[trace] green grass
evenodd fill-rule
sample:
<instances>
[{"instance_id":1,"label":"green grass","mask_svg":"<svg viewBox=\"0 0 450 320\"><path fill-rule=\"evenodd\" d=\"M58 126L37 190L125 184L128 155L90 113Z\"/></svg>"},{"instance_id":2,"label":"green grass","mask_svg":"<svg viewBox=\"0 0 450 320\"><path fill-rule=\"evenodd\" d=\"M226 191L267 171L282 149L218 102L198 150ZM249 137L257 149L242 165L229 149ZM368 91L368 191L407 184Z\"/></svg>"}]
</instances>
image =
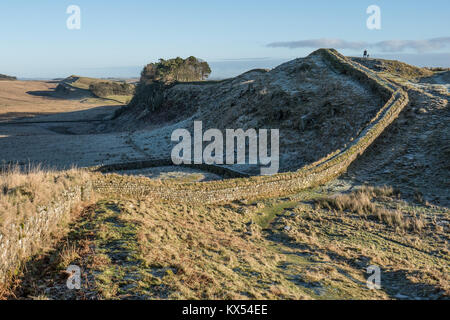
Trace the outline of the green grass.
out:
<instances>
[{"instance_id":1,"label":"green grass","mask_svg":"<svg viewBox=\"0 0 450 320\"><path fill-rule=\"evenodd\" d=\"M296 204L295 202L291 201L287 202L283 202L275 203L271 204L263 209L258 214L255 219L255 222L264 229L268 228L275 218L285 212L287 208L294 208Z\"/></svg>"}]
</instances>

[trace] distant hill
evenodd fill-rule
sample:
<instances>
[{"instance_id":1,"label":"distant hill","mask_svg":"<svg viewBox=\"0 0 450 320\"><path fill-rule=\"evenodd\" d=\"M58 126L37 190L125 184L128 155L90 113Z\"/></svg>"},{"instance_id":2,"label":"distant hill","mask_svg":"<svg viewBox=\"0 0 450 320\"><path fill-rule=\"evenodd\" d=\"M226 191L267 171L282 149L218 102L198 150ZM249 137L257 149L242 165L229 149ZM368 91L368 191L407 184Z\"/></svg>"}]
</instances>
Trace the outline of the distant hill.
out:
<instances>
[{"instance_id":1,"label":"distant hill","mask_svg":"<svg viewBox=\"0 0 450 320\"><path fill-rule=\"evenodd\" d=\"M362 58L352 57L351 59L356 62L365 66L366 67L378 72L382 72L386 73L409 80L419 78L432 76L435 73L431 70L426 68L421 68L416 66L410 65L406 63L394 60L379 59L367 58Z\"/></svg>"},{"instance_id":2,"label":"distant hill","mask_svg":"<svg viewBox=\"0 0 450 320\"><path fill-rule=\"evenodd\" d=\"M135 85L123 82L111 81L104 81L98 82L93 83L89 86L89 90L95 95L102 98L106 98L118 96L133 96L135 89Z\"/></svg>"},{"instance_id":3,"label":"distant hill","mask_svg":"<svg viewBox=\"0 0 450 320\"><path fill-rule=\"evenodd\" d=\"M12 76L8 76L6 75L0 74L0 81L5 80L9 80L9 81L13 80L17 80L17 78Z\"/></svg>"},{"instance_id":4,"label":"distant hill","mask_svg":"<svg viewBox=\"0 0 450 320\"><path fill-rule=\"evenodd\" d=\"M121 103L128 103L133 96L135 88L134 84L127 83L123 81L112 80L93 78L73 75L62 80L57 90L68 93L74 91L87 93L99 98L114 100Z\"/></svg>"},{"instance_id":5,"label":"distant hill","mask_svg":"<svg viewBox=\"0 0 450 320\"><path fill-rule=\"evenodd\" d=\"M70 84L71 86L76 88L81 89L89 90L90 85L96 83L104 81L106 80L104 80L96 78L84 77L82 76L72 75L61 81L66 84Z\"/></svg>"}]
</instances>

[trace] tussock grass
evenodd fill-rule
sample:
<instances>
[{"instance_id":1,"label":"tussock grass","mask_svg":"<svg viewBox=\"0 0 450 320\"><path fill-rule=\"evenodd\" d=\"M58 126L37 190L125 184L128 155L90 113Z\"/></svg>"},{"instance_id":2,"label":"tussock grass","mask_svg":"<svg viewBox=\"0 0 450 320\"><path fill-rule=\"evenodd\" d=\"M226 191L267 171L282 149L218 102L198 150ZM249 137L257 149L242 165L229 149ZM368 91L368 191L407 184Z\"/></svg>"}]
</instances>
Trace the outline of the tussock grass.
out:
<instances>
[{"instance_id":1,"label":"tussock grass","mask_svg":"<svg viewBox=\"0 0 450 320\"><path fill-rule=\"evenodd\" d=\"M346 211L346 210L360 214L372 214L377 213L377 207L372 201L374 197L381 198L386 198L394 195L394 190L390 187L385 186L383 187L363 187L355 191L348 194L340 194L336 196L317 199L316 203L319 207L330 209L336 209L340 211Z\"/></svg>"},{"instance_id":2,"label":"tussock grass","mask_svg":"<svg viewBox=\"0 0 450 320\"><path fill-rule=\"evenodd\" d=\"M336 281L343 272L352 278L365 282L364 271L368 265L378 265L382 270L382 292L395 300L398 293L413 298L429 299L448 298L450 294L450 280L448 276L450 255L448 249L448 210L411 203L398 198L396 193L390 188L363 187L350 193L331 196L320 196L312 201L311 205L303 205L295 208L293 218L281 217L276 227L281 234L335 270L331 271L316 267L308 269L307 275L311 281L321 281L346 292L345 296L360 295L360 289L354 284ZM289 230L284 229L286 224L290 226Z\"/></svg>"},{"instance_id":3,"label":"tussock grass","mask_svg":"<svg viewBox=\"0 0 450 320\"><path fill-rule=\"evenodd\" d=\"M67 243L63 248L59 254L60 263L59 267L62 269L66 269L71 263L77 259L81 258L80 257L79 249L74 245L69 243Z\"/></svg>"},{"instance_id":4,"label":"tussock grass","mask_svg":"<svg viewBox=\"0 0 450 320\"><path fill-rule=\"evenodd\" d=\"M400 196L392 187L385 186L379 187L365 186L355 191L347 194L340 194L336 196L321 198L314 200L318 208L332 209L340 211L346 211L358 214L365 217L374 218L390 227L399 228L399 230L408 230L420 233L426 223L422 216L406 216L402 211L397 208L391 209L379 204L380 201L387 201Z\"/></svg>"}]
</instances>

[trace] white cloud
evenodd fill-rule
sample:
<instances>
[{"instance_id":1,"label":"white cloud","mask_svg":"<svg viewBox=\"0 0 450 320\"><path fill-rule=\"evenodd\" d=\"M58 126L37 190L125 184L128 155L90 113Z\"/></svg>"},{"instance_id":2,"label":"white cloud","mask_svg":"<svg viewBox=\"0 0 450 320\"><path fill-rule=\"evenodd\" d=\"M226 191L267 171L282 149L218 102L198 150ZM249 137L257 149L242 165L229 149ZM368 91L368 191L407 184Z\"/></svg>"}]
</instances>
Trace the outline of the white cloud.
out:
<instances>
[{"instance_id":1,"label":"white cloud","mask_svg":"<svg viewBox=\"0 0 450 320\"><path fill-rule=\"evenodd\" d=\"M271 47L285 47L293 49L298 48L325 48L346 49L359 49L366 46L366 43L362 42L353 42L347 41L340 39L330 39L324 38L322 39L314 39L297 41L283 42L277 42L271 43L266 46Z\"/></svg>"},{"instance_id":2,"label":"white cloud","mask_svg":"<svg viewBox=\"0 0 450 320\"><path fill-rule=\"evenodd\" d=\"M377 49L383 52L403 52L406 50L410 50L421 53L443 49L450 46L450 37L442 37L440 38L436 38L424 40L390 40L372 43L353 41L347 41L340 39L329 39L325 38L296 41L278 42L274 42L267 45L267 47L274 47L272 48L283 47L292 49L299 48L322 48L351 49L358 50L368 48Z\"/></svg>"}]
</instances>

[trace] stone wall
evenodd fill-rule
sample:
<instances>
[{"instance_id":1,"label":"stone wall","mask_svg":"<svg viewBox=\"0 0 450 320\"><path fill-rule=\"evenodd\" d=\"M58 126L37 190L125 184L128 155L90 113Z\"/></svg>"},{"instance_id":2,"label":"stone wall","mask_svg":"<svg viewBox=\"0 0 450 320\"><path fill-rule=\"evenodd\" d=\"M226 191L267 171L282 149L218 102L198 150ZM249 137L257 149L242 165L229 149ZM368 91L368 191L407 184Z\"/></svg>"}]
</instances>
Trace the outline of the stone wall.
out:
<instances>
[{"instance_id":1,"label":"stone wall","mask_svg":"<svg viewBox=\"0 0 450 320\"><path fill-rule=\"evenodd\" d=\"M263 176L186 184L172 183L168 182L163 185L151 182L141 185L131 182L122 182L117 184L112 181L99 180L95 182L94 189L101 193L138 194L146 195L151 198L167 201L182 202L198 202L205 203L230 201L240 199L247 199L268 196L285 195L325 183L335 178L345 172L350 164L371 145L374 140L389 126L408 103L408 96L406 92L361 65L346 58L334 50L322 49L318 52L323 55L334 69L351 75L360 81L366 83L388 101L355 140L350 143L344 150L337 150L326 157L295 172L282 173L271 176Z\"/></svg>"},{"instance_id":2,"label":"stone wall","mask_svg":"<svg viewBox=\"0 0 450 320\"><path fill-rule=\"evenodd\" d=\"M12 224L8 226L5 235L0 234L0 284L8 282L12 275L19 270L24 262L34 254L38 253L41 248L45 247L45 243L48 241L52 231L64 221L68 219L71 211L80 202L89 200L92 195L92 184L88 183L82 186L76 186L66 190L56 197L46 206L38 207L36 214L30 214L28 218L18 225Z\"/></svg>"},{"instance_id":3,"label":"stone wall","mask_svg":"<svg viewBox=\"0 0 450 320\"><path fill-rule=\"evenodd\" d=\"M147 168L167 166L174 166L172 159L153 159L151 160L139 161L131 162L119 163L94 167L91 168L92 171L104 173L110 173L115 171L132 170L137 170ZM179 166L186 167L206 171L220 175L229 178L237 178L250 177L249 174L218 165L196 164L182 164Z\"/></svg>"},{"instance_id":4,"label":"stone wall","mask_svg":"<svg viewBox=\"0 0 450 320\"><path fill-rule=\"evenodd\" d=\"M194 183L181 183L148 181L141 185L131 179L126 182L116 183L104 176L93 182L82 186L77 186L67 190L57 197L47 206L39 208L37 212L19 225L8 225L8 238L0 233L0 283L5 283L21 265L27 259L38 252L49 238L52 230L68 218L71 210L78 203L90 199L92 190L104 195L142 195L152 199L177 202L204 203L224 202L240 199L249 199L267 196L286 195L325 183L344 173L350 164L370 146L386 127L390 125L408 103L408 95L400 88L396 88L393 84L360 65L350 61L333 50L322 49L321 53L334 68L352 75L362 81L367 83L384 97L389 99L358 137L342 150L338 150L323 158L294 172L282 173L271 176L262 176L242 178L241 173L224 167L203 165L195 167L205 170L228 175L235 178L222 181L214 181ZM96 171L105 172L117 170L136 169L152 166L170 165L169 160L154 160L124 164L119 164L94 168Z\"/></svg>"}]
</instances>

